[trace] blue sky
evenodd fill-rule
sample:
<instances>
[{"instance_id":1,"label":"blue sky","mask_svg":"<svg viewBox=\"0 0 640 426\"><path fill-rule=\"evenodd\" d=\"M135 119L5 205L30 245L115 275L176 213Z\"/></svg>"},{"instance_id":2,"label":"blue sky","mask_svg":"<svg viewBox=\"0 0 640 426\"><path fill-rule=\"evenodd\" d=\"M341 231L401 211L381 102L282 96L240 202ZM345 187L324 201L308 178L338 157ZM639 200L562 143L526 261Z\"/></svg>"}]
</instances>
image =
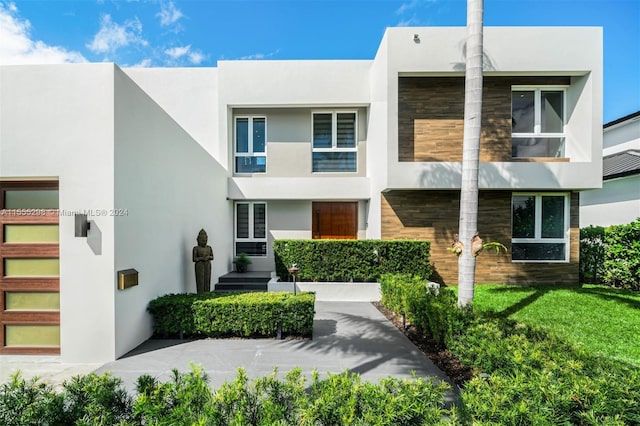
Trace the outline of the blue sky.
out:
<instances>
[{"instance_id":1,"label":"blue sky","mask_svg":"<svg viewBox=\"0 0 640 426\"><path fill-rule=\"evenodd\" d=\"M218 60L267 59L372 59L387 26L464 26L466 22L466 1L462 0L217 0L90 0L72 1L40 0L8 1L0 0L0 64L47 63L113 61L122 66L215 66ZM640 0L485 0L485 26L603 26L604 32L604 123L640 110Z\"/></svg>"}]
</instances>

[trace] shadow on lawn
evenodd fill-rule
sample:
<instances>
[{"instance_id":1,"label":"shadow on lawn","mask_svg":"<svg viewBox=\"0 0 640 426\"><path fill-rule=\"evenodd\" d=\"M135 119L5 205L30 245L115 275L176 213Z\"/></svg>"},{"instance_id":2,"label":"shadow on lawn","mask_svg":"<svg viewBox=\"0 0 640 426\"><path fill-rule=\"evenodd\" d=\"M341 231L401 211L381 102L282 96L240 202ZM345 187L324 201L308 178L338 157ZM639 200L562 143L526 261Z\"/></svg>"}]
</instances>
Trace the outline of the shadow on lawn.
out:
<instances>
[{"instance_id":1,"label":"shadow on lawn","mask_svg":"<svg viewBox=\"0 0 640 426\"><path fill-rule=\"evenodd\" d=\"M569 288L569 290L583 294L590 294L607 301L614 301L614 302L627 304L631 308L640 310L640 300L635 300L624 296L633 296L640 297L640 292L633 292L633 291L617 289L608 287L596 288L587 288L583 287L581 288Z\"/></svg>"},{"instance_id":2,"label":"shadow on lawn","mask_svg":"<svg viewBox=\"0 0 640 426\"><path fill-rule=\"evenodd\" d=\"M532 291L534 292L516 303L500 311L495 312L497 316L506 318L530 305L547 293L554 290L554 288L544 287L507 287L503 288L497 288L489 290L490 293L528 293Z\"/></svg>"}]
</instances>

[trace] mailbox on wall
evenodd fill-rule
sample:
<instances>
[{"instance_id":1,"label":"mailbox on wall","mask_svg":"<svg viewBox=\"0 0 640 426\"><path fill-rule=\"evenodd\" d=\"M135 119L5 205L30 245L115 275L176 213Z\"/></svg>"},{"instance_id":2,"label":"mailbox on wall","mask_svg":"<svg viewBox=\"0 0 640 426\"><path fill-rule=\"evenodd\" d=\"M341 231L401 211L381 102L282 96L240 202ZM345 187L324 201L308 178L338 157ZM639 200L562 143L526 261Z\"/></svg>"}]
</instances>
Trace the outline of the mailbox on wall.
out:
<instances>
[{"instance_id":1,"label":"mailbox on wall","mask_svg":"<svg viewBox=\"0 0 640 426\"><path fill-rule=\"evenodd\" d=\"M124 270L118 271L118 290L124 290L131 287L138 285L138 271L135 269L128 269Z\"/></svg>"}]
</instances>

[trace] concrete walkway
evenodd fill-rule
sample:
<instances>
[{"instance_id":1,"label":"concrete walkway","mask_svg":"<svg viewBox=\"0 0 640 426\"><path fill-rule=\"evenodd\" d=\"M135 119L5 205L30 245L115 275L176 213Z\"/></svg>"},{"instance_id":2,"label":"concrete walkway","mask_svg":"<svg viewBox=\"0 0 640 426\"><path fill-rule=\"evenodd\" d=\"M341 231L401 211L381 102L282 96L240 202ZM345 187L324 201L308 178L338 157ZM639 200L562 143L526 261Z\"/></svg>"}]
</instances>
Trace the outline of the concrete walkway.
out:
<instances>
[{"instance_id":1,"label":"concrete walkway","mask_svg":"<svg viewBox=\"0 0 640 426\"><path fill-rule=\"evenodd\" d=\"M123 379L126 388L133 393L136 379L143 374L149 374L163 381L170 380L171 370L190 371L190 363L199 364L208 373L211 386L218 388L223 382L235 379L238 367L243 367L251 378L271 374L276 365L281 375L295 367L300 367L308 377L315 368L323 378L327 372L338 373L348 370L360 374L363 379L374 382L383 377L391 376L411 378L413 371L419 377L433 377L451 383L446 376L369 302L325 302L317 301L313 340L237 339L208 339L192 341L180 340L149 340L120 359L101 366L46 363L46 356L39 361L36 357L32 363L23 361L10 364L2 357L0 379L5 380L9 372L18 368L24 371L25 376L32 376L34 372L47 381L55 384L76 374L84 374L96 368L97 374L107 371ZM449 402L456 400L453 390L448 397Z\"/></svg>"}]
</instances>

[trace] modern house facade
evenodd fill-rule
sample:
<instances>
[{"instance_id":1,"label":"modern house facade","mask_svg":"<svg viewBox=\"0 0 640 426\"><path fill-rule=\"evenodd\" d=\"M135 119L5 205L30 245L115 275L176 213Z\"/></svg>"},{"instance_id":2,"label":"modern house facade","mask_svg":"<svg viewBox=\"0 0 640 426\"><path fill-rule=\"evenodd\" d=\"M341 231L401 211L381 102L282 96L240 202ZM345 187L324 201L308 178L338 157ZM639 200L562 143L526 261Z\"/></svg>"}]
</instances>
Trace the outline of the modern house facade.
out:
<instances>
[{"instance_id":1,"label":"modern house facade","mask_svg":"<svg viewBox=\"0 0 640 426\"><path fill-rule=\"evenodd\" d=\"M640 217L640 110L603 125L603 184L601 188L580 193L580 221L581 227L618 225L630 223Z\"/></svg>"},{"instance_id":2,"label":"modern house facade","mask_svg":"<svg viewBox=\"0 0 640 426\"><path fill-rule=\"evenodd\" d=\"M465 28L388 28L374 59L323 61L219 61L217 68L123 69L113 64L94 64L0 67L0 187L2 210L0 353L59 353L64 361L102 362L121 356L151 335L151 322L146 310L148 301L163 294L196 290L191 254L199 229L204 228L214 249L213 281L231 269L233 256L241 252L251 255L253 270L274 271L273 240L283 238L424 238L432 241L432 262L442 283L456 284L458 260L448 250L457 229L463 126ZM481 150L479 233L485 241L498 241L510 248L507 254L481 256L478 262L477 282L542 283L575 283L578 276L579 192L602 186L602 31L598 28L488 28L484 32L485 68ZM118 271L137 269L138 285L123 290L117 289ZM86 238L75 236L76 213L87 213L90 226Z\"/></svg>"}]
</instances>

